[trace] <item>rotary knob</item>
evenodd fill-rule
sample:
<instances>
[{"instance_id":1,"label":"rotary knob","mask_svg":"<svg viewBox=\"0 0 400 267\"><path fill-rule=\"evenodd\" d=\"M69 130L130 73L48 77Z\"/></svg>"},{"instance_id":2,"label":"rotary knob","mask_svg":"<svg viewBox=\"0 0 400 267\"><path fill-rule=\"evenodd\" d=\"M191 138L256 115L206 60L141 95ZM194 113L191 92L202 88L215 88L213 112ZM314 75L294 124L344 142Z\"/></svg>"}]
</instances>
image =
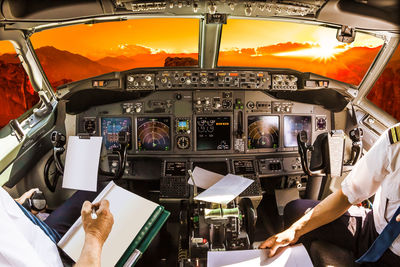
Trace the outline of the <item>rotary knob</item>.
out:
<instances>
[{"instance_id":1,"label":"rotary knob","mask_svg":"<svg viewBox=\"0 0 400 267\"><path fill-rule=\"evenodd\" d=\"M133 82L134 81L134 77L132 76L128 76L127 78L129 82Z\"/></svg>"},{"instance_id":2,"label":"rotary knob","mask_svg":"<svg viewBox=\"0 0 400 267\"><path fill-rule=\"evenodd\" d=\"M153 78L149 75L146 75L145 78L146 81L150 82L152 79Z\"/></svg>"}]
</instances>

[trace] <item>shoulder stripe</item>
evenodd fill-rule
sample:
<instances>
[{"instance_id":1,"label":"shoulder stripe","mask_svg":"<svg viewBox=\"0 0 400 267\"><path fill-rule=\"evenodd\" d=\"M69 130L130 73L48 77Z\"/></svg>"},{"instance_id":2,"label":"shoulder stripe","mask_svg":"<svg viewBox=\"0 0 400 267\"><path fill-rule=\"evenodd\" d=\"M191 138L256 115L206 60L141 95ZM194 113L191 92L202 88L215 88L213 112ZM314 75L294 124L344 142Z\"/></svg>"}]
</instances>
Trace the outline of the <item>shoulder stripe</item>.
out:
<instances>
[{"instance_id":1,"label":"shoulder stripe","mask_svg":"<svg viewBox=\"0 0 400 267\"><path fill-rule=\"evenodd\" d=\"M388 135L390 143L393 144L399 142L400 142L400 126L396 126L391 128L390 128L388 132Z\"/></svg>"}]
</instances>

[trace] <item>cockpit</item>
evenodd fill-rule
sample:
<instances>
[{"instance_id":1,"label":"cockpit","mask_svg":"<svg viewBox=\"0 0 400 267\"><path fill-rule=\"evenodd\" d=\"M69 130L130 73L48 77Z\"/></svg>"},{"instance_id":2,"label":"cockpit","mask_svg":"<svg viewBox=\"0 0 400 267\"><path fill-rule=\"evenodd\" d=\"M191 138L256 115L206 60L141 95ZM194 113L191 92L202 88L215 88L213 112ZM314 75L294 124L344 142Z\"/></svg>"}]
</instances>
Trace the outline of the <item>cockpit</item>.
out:
<instances>
[{"instance_id":1,"label":"cockpit","mask_svg":"<svg viewBox=\"0 0 400 267\"><path fill-rule=\"evenodd\" d=\"M400 119L399 70L399 33L398 2L392 1L342 1L132 1L128 0L42 1L0 0L0 89L2 93L0 123L0 184L15 198L31 188L39 188L46 197L47 212L52 213L76 191L62 186L72 136L82 139L101 138L101 150L98 154L98 181L112 183L164 207L171 214L135 266L207 266L208 253L257 249L260 242L284 229L283 218L285 205L295 199L323 200L338 189L346 176L383 133ZM230 174L248 179L251 183L226 204L195 200L206 191L197 177L222 177ZM331 248L326 243L313 246L312 263L317 266L348 266L340 251L351 257L343 248Z\"/></svg>"}]
</instances>

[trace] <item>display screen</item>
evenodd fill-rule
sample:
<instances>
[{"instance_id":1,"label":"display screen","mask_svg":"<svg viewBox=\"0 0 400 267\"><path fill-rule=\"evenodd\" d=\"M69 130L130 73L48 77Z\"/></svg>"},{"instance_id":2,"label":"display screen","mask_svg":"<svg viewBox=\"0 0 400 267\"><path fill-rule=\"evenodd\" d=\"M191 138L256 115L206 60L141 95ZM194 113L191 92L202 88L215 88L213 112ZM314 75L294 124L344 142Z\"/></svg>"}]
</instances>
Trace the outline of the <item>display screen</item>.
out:
<instances>
[{"instance_id":1,"label":"display screen","mask_svg":"<svg viewBox=\"0 0 400 267\"><path fill-rule=\"evenodd\" d=\"M165 175L166 177L175 176L186 176L186 163L184 162L166 162L165 169Z\"/></svg>"},{"instance_id":2,"label":"display screen","mask_svg":"<svg viewBox=\"0 0 400 267\"><path fill-rule=\"evenodd\" d=\"M208 150L230 150L231 146L231 118L223 116L221 117L197 117L196 122L197 151Z\"/></svg>"},{"instance_id":3,"label":"display screen","mask_svg":"<svg viewBox=\"0 0 400 267\"><path fill-rule=\"evenodd\" d=\"M311 116L284 116L284 146L287 147L295 147L298 145L297 142L297 134L301 131L303 130L307 132L308 140L308 144L311 144L312 125Z\"/></svg>"},{"instance_id":4,"label":"display screen","mask_svg":"<svg viewBox=\"0 0 400 267\"><path fill-rule=\"evenodd\" d=\"M178 119L176 122L176 132L179 133L188 133L190 130L190 123L188 119Z\"/></svg>"},{"instance_id":5,"label":"display screen","mask_svg":"<svg viewBox=\"0 0 400 267\"><path fill-rule=\"evenodd\" d=\"M279 148L279 116L248 116L248 149Z\"/></svg>"},{"instance_id":6,"label":"display screen","mask_svg":"<svg viewBox=\"0 0 400 267\"><path fill-rule=\"evenodd\" d=\"M233 162L234 166L235 174L242 175L251 174L255 174L254 165L252 160L236 160Z\"/></svg>"},{"instance_id":7,"label":"display screen","mask_svg":"<svg viewBox=\"0 0 400 267\"><path fill-rule=\"evenodd\" d=\"M171 147L170 130L170 126L171 120L167 117L161 118L137 117L137 143L139 151L169 151Z\"/></svg>"},{"instance_id":8,"label":"display screen","mask_svg":"<svg viewBox=\"0 0 400 267\"><path fill-rule=\"evenodd\" d=\"M193 162L193 170L195 167L199 167L206 170L217 173L223 175L229 174L228 173L228 166L226 161L217 161L213 162Z\"/></svg>"},{"instance_id":9,"label":"display screen","mask_svg":"<svg viewBox=\"0 0 400 267\"><path fill-rule=\"evenodd\" d=\"M120 145L118 141L118 135L121 130L123 130L127 131L131 134L131 120L130 118L122 117L105 117L101 118L101 134L102 136L107 150L111 150L114 148L118 148ZM129 147L131 147L131 138L129 138Z\"/></svg>"}]
</instances>

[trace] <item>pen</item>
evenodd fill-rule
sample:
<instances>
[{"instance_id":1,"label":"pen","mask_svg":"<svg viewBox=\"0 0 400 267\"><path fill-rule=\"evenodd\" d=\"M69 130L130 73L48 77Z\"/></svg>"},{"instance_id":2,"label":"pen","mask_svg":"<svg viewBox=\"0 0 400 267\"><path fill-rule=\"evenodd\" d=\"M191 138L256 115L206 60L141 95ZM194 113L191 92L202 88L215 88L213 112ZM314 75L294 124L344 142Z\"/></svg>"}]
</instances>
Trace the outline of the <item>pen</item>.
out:
<instances>
[{"instance_id":1,"label":"pen","mask_svg":"<svg viewBox=\"0 0 400 267\"><path fill-rule=\"evenodd\" d=\"M96 209L97 211L96 207L93 206L92 209L91 215L92 219L97 219Z\"/></svg>"}]
</instances>

